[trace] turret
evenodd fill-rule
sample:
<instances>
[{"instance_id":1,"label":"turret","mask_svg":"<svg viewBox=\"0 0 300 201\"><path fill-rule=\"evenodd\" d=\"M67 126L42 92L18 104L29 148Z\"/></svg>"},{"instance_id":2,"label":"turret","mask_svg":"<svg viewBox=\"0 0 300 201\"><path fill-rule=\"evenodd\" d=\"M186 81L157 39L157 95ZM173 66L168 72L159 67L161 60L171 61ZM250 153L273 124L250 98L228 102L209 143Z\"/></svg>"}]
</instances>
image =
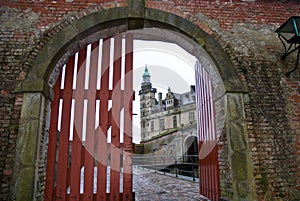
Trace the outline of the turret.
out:
<instances>
[{"instance_id":1,"label":"turret","mask_svg":"<svg viewBox=\"0 0 300 201\"><path fill-rule=\"evenodd\" d=\"M145 136L149 131L149 126L148 128L149 123L147 117L152 114L152 112L156 105L156 101L155 96L156 92L156 88L152 88L152 84L150 80L150 76L151 77L147 67L146 65L144 73L142 77L143 79L141 89L139 92L140 100L140 106L141 122L142 140L145 139L146 136Z\"/></svg>"}]
</instances>

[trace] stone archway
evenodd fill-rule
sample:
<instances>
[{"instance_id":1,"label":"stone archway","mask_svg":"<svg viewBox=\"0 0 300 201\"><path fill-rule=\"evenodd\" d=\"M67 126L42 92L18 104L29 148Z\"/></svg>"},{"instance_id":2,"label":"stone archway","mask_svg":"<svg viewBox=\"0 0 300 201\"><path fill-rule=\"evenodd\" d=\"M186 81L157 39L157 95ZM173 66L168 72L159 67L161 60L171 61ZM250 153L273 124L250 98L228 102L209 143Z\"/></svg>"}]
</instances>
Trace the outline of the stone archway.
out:
<instances>
[{"instance_id":1,"label":"stone archway","mask_svg":"<svg viewBox=\"0 0 300 201\"><path fill-rule=\"evenodd\" d=\"M36 196L36 189L42 187L39 180L38 165L45 157L41 156L40 151L41 147L47 148L47 123L49 115L49 105L52 95L52 87L56 80L60 65L80 46L91 42L100 36L105 37L131 30L153 28L168 30L173 34L173 42L181 45L189 52L196 56L201 63L206 66L211 78L214 89L214 100L217 110L220 114L215 121L225 128L228 144L228 158L232 171L232 191L234 200L252 200L256 198L254 186L253 173L247 136L247 131L245 123L244 103L247 99L247 88L239 79L229 59L218 43L209 35L194 24L174 14L144 7L143 1L136 3L129 1L129 7L114 8L93 13L74 22L63 29L49 41L39 53L33 62L32 67L26 79L16 87L18 91L23 93L23 103L20 122L19 136L17 147L17 154L11 195L14 200L32 200ZM166 40L163 36L161 39Z\"/></svg>"},{"instance_id":2,"label":"stone archway","mask_svg":"<svg viewBox=\"0 0 300 201\"><path fill-rule=\"evenodd\" d=\"M198 155L198 141L196 136L190 136L185 140L184 144L186 152L187 158L187 162L198 163L198 158L194 156Z\"/></svg>"}]
</instances>

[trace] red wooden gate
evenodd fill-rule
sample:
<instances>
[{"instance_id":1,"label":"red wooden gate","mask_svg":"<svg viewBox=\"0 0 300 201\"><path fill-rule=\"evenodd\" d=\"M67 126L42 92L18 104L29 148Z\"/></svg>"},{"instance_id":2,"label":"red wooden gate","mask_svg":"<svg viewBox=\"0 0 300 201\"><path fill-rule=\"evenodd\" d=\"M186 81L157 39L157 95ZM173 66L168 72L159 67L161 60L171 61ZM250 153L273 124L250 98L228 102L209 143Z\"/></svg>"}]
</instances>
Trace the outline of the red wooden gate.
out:
<instances>
[{"instance_id":1,"label":"red wooden gate","mask_svg":"<svg viewBox=\"0 0 300 201\"><path fill-rule=\"evenodd\" d=\"M102 39L82 49L77 53L70 57L54 87L54 99L51 106L51 113L47 162L45 194L45 200L49 201L60 200L92 200L112 200L116 201L123 200L131 201L135 199L132 190L132 174L131 159L133 150L132 137L132 111L133 91L132 87L133 47L133 34L126 34L124 39L121 34L113 38ZM122 45L125 41L125 62L122 62ZM111 66L110 58L114 58ZM110 50L113 45L113 51ZM113 52L112 57L109 55Z\"/></svg>"},{"instance_id":2,"label":"red wooden gate","mask_svg":"<svg viewBox=\"0 0 300 201\"><path fill-rule=\"evenodd\" d=\"M195 71L197 94L197 109L198 121L197 125L198 125L199 152L199 176L200 194L204 195L213 201L219 200L220 194L220 186L218 156L218 150L216 133L215 118L214 105L212 97L212 85L207 72L198 61L195 66Z\"/></svg>"}]
</instances>

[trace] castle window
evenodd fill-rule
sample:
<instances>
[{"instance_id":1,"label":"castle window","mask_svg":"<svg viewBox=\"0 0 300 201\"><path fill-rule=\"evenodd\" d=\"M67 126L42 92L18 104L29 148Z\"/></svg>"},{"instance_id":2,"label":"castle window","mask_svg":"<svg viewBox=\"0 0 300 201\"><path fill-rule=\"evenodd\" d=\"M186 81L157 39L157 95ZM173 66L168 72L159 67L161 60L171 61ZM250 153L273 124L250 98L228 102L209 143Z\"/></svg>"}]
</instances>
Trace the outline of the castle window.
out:
<instances>
[{"instance_id":1,"label":"castle window","mask_svg":"<svg viewBox=\"0 0 300 201\"><path fill-rule=\"evenodd\" d=\"M177 116L173 116L173 127L176 128L177 126Z\"/></svg>"},{"instance_id":2,"label":"castle window","mask_svg":"<svg viewBox=\"0 0 300 201\"><path fill-rule=\"evenodd\" d=\"M154 129L154 121L151 121L151 130L153 133Z\"/></svg>"},{"instance_id":3,"label":"castle window","mask_svg":"<svg viewBox=\"0 0 300 201\"><path fill-rule=\"evenodd\" d=\"M159 119L159 126L160 130L163 130L165 126L164 123L164 119L162 118L163 119Z\"/></svg>"},{"instance_id":4,"label":"castle window","mask_svg":"<svg viewBox=\"0 0 300 201\"><path fill-rule=\"evenodd\" d=\"M194 121L194 112L189 112L189 121L192 122Z\"/></svg>"}]
</instances>

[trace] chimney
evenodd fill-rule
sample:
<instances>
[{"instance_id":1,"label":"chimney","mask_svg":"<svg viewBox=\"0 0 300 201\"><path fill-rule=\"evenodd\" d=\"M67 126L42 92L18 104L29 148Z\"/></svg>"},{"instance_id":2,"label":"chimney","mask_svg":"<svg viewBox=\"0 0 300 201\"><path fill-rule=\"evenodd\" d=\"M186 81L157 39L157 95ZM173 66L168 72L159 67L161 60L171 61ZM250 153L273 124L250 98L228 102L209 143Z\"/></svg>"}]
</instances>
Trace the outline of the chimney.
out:
<instances>
[{"instance_id":1,"label":"chimney","mask_svg":"<svg viewBox=\"0 0 300 201\"><path fill-rule=\"evenodd\" d=\"M159 103L158 102L159 106L160 110L162 107L162 94L160 91L158 94L158 101Z\"/></svg>"},{"instance_id":2,"label":"chimney","mask_svg":"<svg viewBox=\"0 0 300 201\"><path fill-rule=\"evenodd\" d=\"M192 93L196 92L195 91L195 85L192 85L190 86L191 92Z\"/></svg>"}]
</instances>

